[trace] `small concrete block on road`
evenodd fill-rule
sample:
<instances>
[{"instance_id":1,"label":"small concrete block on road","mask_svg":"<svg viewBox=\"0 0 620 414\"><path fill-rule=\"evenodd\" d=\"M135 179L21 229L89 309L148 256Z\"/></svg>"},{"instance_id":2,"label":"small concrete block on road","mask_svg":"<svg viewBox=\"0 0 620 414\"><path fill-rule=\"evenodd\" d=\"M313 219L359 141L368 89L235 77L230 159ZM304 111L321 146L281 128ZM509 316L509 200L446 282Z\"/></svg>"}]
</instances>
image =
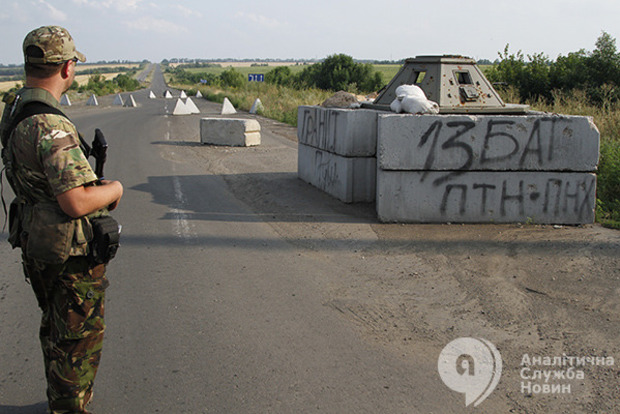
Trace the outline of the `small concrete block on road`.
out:
<instances>
[{"instance_id":1,"label":"small concrete block on road","mask_svg":"<svg viewBox=\"0 0 620 414\"><path fill-rule=\"evenodd\" d=\"M99 106L97 98L95 94L91 94L91 95L88 100L86 104L88 106Z\"/></svg>"},{"instance_id":2,"label":"small concrete block on road","mask_svg":"<svg viewBox=\"0 0 620 414\"><path fill-rule=\"evenodd\" d=\"M172 113L174 115L190 115L191 111L189 107L179 98L176 103Z\"/></svg>"},{"instance_id":3,"label":"small concrete block on road","mask_svg":"<svg viewBox=\"0 0 620 414\"><path fill-rule=\"evenodd\" d=\"M133 96L133 95L130 94L126 99L123 106L126 107L137 107L137 105Z\"/></svg>"},{"instance_id":4,"label":"small concrete block on road","mask_svg":"<svg viewBox=\"0 0 620 414\"><path fill-rule=\"evenodd\" d=\"M345 157L300 143L298 149L298 174L299 178L338 199L346 203L359 202L371 202L375 200L376 188L376 157Z\"/></svg>"},{"instance_id":5,"label":"small concrete block on road","mask_svg":"<svg viewBox=\"0 0 620 414\"><path fill-rule=\"evenodd\" d=\"M379 168L386 170L437 170L536 171L568 171L591 172L597 168L599 154L599 132L590 117L541 114L529 114L525 116L476 115L380 115L378 125L378 149L377 153Z\"/></svg>"},{"instance_id":6,"label":"small concrete block on road","mask_svg":"<svg viewBox=\"0 0 620 414\"><path fill-rule=\"evenodd\" d=\"M60 105L69 106L71 106L71 103L69 98L67 94L63 94L60 101Z\"/></svg>"},{"instance_id":7,"label":"small concrete block on road","mask_svg":"<svg viewBox=\"0 0 620 414\"><path fill-rule=\"evenodd\" d=\"M230 101L227 97L225 97L222 106L221 111L221 115L230 115L238 113Z\"/></svg>"},{"instance_id":8,"label":"small concrete block on road","mask_svg":"<svg viewBox=\"0 0 620 414\"><path fill-rule=\"evenodd\" d=\"M123 106L124 104L124 100L123 100L121 95L119 94L118 93L115 97L112 105L119 106Z\"/></svg>"},{"instance_id":9,"label":"small concrete block on road","mask_svg":"<svg viewBox=\"0 0 620 414\"><path fill-rule=\"evenodd\" d=\"M590 173L544 172L477 172L455 171L430 172L418 171L387 171L379 169L377 173L377 212L380 220L385 222L456 223L507 223L524 222L551 224L588 224L594 221L596 185L596 176Z\"/></svg>"},{"instance_id":10,"label":"small concrete block on road","mask_svg":"<svg viewBox=\"0 0 620 414\"><path fill-rule=\"evenodd\" d=\"M315 106L300 106L298 110L298 143L310 146L346 157L374 157L376 153L377 135L377 121L379 114L384 113L379 111L363 109L350 109L326 108Z\"/></svg>"},{"instance_id":11,"label":"small concrete block on road","mask_svg":"<svg viewBox=\"0 0 620 414\"><path fill-rule=\"evenodd\" d=\"M199 108L196 105L191 98L187 97L185 104L186 108L190 111L191 114L199 114L200 112Z\"/></svg>"},{"instance_id":12,"label":"small concrete block on road","mask_svg":"<svg viewBox=\"0 0 620 414\"><path fill-rule=\"evenodd\" d=\"M259 110L260 111L264 110L264 107L262 103L258 97L254 102L249 112L251 114L257 114Z\"/></svg>"},{"instance_id":13,"label":"small concrete block on road","mask_svg":"<svg viewBox=\"0 0 620 414\"><path fill-rule=\"evenodd\" d=\"M253 146L260 145L261 141L261 128L259 122L253 119L215 118L202 118L200 124L201 143L206 144L233 146Z\"/></svg>"}]
</instances>

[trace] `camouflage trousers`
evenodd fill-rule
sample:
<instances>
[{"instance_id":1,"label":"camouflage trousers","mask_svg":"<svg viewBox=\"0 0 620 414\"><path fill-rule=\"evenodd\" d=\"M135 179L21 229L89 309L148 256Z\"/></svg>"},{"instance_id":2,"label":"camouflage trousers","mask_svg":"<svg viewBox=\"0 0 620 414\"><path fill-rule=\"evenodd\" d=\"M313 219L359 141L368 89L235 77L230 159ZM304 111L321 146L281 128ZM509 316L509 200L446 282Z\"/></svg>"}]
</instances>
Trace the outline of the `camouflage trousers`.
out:
<instances>
[{"instance_id":1,"label":"camouflage trousers","mask_svg":"<svg viewBox=\"0 0 620 414\"><path fill-rule=\"evenodd\" d=\"M99 364L105 327L104 320L104 296L108 282L105 276L105 264L92 267L87 257L72 257L66 262L60 265L43 264L23 256L24 271L31 284L42 312L42 317L39 335L44 358L49 407L52 414L87 413L86 407L92 396L93 384Z\"/></svg>"}]
</instances>

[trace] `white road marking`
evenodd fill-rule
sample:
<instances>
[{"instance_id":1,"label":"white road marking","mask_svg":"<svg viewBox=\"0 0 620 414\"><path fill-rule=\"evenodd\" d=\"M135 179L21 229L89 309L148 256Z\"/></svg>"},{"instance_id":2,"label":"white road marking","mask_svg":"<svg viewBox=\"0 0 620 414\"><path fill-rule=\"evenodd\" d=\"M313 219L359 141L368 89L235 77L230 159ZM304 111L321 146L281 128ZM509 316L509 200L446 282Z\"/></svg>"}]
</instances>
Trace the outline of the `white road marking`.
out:
<instances>
[{"instance_id":1,"label":"white road marking","mask_svg":"<svg viewBox=\"0 0 620 414\"><path fill-rule=\"evenodd\" d=\"M195 236L191 229L191 228L187 219L188 215L183 210L186 200L182 190L178 176L173 176L173 185L176 204L179 208L173 208L172 213L174 217L174 228L177 236L185 240L189 240Z\"/></svg>"}]
</instances>

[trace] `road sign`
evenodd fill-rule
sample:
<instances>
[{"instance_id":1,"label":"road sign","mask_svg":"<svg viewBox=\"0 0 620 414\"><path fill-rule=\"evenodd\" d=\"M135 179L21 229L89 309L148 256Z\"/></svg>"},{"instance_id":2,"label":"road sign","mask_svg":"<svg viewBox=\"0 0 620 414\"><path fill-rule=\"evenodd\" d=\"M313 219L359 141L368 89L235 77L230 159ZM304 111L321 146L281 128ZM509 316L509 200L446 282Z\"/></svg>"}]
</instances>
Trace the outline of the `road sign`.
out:
<instances>
[{"instance_id":1,"label":"road sign","mask_svg":"<svg viewBox=\"0 0 620 414\"><path fill-rule=\"evenodd\" d=\"M264 74L249 74L248 77L248 81L251 82L264 82Z\"/></svg>"}]
</instances>

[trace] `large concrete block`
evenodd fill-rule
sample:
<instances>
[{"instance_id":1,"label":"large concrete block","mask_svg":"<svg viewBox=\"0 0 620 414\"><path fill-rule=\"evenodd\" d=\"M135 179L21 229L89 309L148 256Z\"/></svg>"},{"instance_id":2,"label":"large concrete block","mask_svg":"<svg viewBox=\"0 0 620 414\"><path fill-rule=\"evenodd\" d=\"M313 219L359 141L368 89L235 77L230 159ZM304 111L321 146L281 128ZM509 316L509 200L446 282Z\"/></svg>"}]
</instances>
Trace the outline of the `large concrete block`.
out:
<instances>
[{"instance_id":1,"label":"large concrete block","mask_svg":"<svg viewBox=\"0 0 620 414\"><path fill-rule=\"evenodd\" d=\"M208 144L234 146L250 146L261 145L260 125L258 121L251 119L213 118L202 118L200 123L201 143Z\"/></svg>"},{"instance_id":2,"label":"large concrete block","mask_svg":"<svg viewBox=\"0 0 620 414\"><path fill-rule=\"evenodd\" d=\"M326 108L315 106L299 106L298 111L298 139L299 143L347 157L374 157L376 153L377 133L377 119L380 111L364 109L350 109Z\"/></svg>"},{"instance_id":3,"label":"large concrete block","mask_svg":"<svg viewBox=\"0 0 620 414\"><path fill-rule=\"evenodd\" d=\"M458 223L471 223L494 222L498 223L525 222L556 224L585 224L594 222L595 195L596 191L596 175L589 173L526 172L445 172L393 171L377 170L377 211L380 220L385 222Z\"/></svg>"},{"instance_id":4,"label":"large concrete block","mask_svg":"<svg viewBox=\"0 0 620 414\"><path fill-rule=\"evenodd\" d=\"M303 180L326 192L336 198L344 202L371 202L375 200L376 188L376 157L344 157L299 143L298 152L298 176Z\"/></svg>"},{"instance_id":5,"label":"large concrete block","mask_svg":"<svg viewBox=\"0 0 620 414\"><path fill-rule=\"evenodd\" d=\"M524 116L490 115L469 116L465 115L381 115L378 124L378 142L377 155L379 168L386 170L415 170L420 171L443 170L552 171L571 171L590 172L595 170L599 155L599 132L590 117L540 114L532 114Z\"/></svg>"}]
</instances>

